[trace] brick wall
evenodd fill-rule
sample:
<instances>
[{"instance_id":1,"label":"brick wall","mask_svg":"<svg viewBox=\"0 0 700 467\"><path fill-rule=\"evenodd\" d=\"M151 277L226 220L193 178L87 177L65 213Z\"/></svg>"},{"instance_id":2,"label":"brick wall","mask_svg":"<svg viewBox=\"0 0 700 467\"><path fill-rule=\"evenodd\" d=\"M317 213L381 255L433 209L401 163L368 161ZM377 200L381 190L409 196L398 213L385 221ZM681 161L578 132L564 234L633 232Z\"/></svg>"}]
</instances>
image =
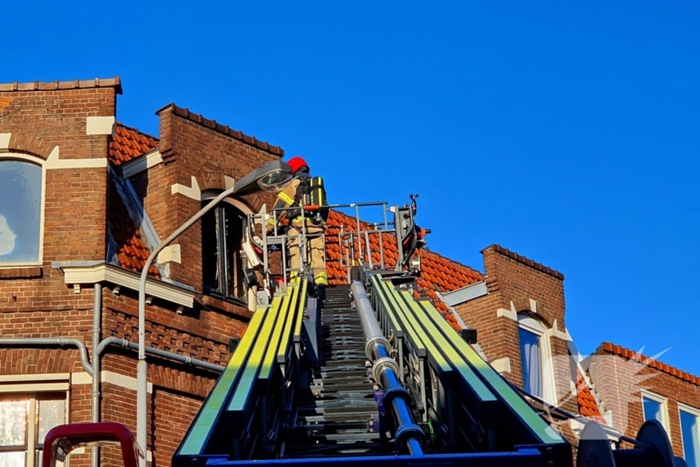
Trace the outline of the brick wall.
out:
<instances>
[{"instance_id":1,"label":"brick wall","mask_svg":"<svg viewBox=\"0 0 700 467\"><path fill-rule=\"evenodd\" d=\"M607 352L601 347L590 357L591 361L589 369L592 380L607 410L612 412L614 426L628 436L635 438L639 429L644 422L641 391L645 390L667 398L667 412L670 430L669 434L674 453L679 456L683 456L682 439L679 415L679 402L700 411L700 386L694 382L687 381L680 377L652 367L641 359L627 358ZM671 372L682 373L671 367L664 365Z\"/></svg>"},{"instance_id":2,"label":"brick wall","mask_svg":"<svg viewBox=\"0 0 700 467\"><path fill-rule=\"evenodd\" d=\"M64 159L85 159L106 157L108 139L107 135L86 135L86 125L88 117L114 116L116 111L116 96L120 91L118 86L77 89L55 90L0 91L0 98L4 103L0 108L0 133L12 133L10 148L18 149L24 152L36 154L45 159L56 144L60 145L60 157Z\"/></svg>"},{"instance_id":3,"label":"brick wall","mask_svg":"<svg viewBox=\"0 0 700 467\"><path fill-rule=\"evenodd\" d=\"M106 260L108 171L107 167L46 169L45 187L43 253L41 266L0 268L0 337L75 337L85 342L91 362L95 358L92 352L93 284L84 284L80 289L65 285L62 269L52 267L53 262ZM237 139L173 113L173 109L161 111L164 163L151 168L133 180L162 239L200 208L200 201L170 193L174 182L190 186L192 174L198 178L202 188L225 189L223 174L238 178L268 161L280 157L281 149L271 150L259 142ZM58 145L60 159L107 159L108 135L86 135L87 117L115 115L119 85L108 87L83 82L78 90L63 83L47 90L48 84L13 87L0 84L0 133L11 133L10 142L0 152L22 153L35 157L38 163L47 159ZM151 356L147 360L152 393L149 397L149 446L156 465L170 465L170 458L219 374ZM230 357L228 340L241 334L246 323L239 315L205 306L198 296L194 308L178 312L176 305L156 298L147 308L146 345L224 366ZM16 347L0 346L0 375L71 374L81 380L70 384L70 422L87 421L91 419L91 387L76 348L45 345L38 348L26 345ZM122 422L135 431L136 423L135 397L136 351L110 346L102 356L102 370L121 382L102 382L101 419ZM117 295L114 285L105 283L102 295L102 339L112 336L138 342L138 293L121 287ZM174 278L201 291L201 235L198 227L183 238L183 264L172 266ZM101 466L122 465L118 450L102 449ZM258 195L243 201L256 210L270 197ZM88 466L90 454L73 455L71 465Z\"/></svg>"},{"instance_id":4,"label":"brick wall","mask_svg":"<svg viewBox=\"0 0 700 467\"><path fill-rule=\"evenodd\" d=\"M160 142L159 147L164 163L137 177L134 182L158 234L164 238L172 232L201 208L201 201L179 194L172 194L171 187L176 183L188 187L192 185L192 176L196 177L200 189L226 189L224 175L237 180L269 161L279 159L280 155L258 147L253 143L257 140L242 141L223 132L219 125L205 126L206 119L198 116L199 122L194 121L190 113L171 105L159 111L160 121ZM193 286L201 293L202 283L201 229L199 222L184 233L177 242L181 245L182 264L171 264L171 276L173 280ZM263 193L242 198L243 202L256 213L265 201L271 207L275 198Z\"/></svg>"},{"instance_id":5,"label":"brick wall","mask_svg":"<svg viewBox=\"0 0 700 467\"><path fill-rule=\"evenodd\" d=\"M105 257L106 169L59 168L45 171L44 235L43 242L43 266L38 268L0 268L0 311L55 308L66 309L83 307L79 297L71 297L61 285L60 273L50 268L51 261L86 260L101 260ZM0 89L0 133L11 134L8 146L2 152L20 153L35 157L38 162L45 161L57 146L60 159L97 159L106 157L108 135L86 135L88 117L109 117L115 115L117 86L59 90L28 90L6 91L7 85ZM3 280L3 278L27 278L28 280Z\"/></svg>"},{"instance_id":6,"label":"brick wall","mask_svg":"<svg viewBox=\"0 0 700 467\"><path fill-rule=\"evenodd\" d=\"M562 274L497 245L493 245L483 250L485 270L485 282L488 291L486 295L455 306L466 326L477 328L479 343L490 361L509 359L511 371L503 373L504 377L522 388L523 384L518 329L518 324L513 313L525 313L540 322L544 328L549 329L555 326L561 332L565 332L565 306ZM571 383L575 381L568 356L567 341L555 333L549 338L554 361L554 375L557 398L563 408L574 413L578 411L575 395L571 390Z\"/></svg>"}]
</instances>

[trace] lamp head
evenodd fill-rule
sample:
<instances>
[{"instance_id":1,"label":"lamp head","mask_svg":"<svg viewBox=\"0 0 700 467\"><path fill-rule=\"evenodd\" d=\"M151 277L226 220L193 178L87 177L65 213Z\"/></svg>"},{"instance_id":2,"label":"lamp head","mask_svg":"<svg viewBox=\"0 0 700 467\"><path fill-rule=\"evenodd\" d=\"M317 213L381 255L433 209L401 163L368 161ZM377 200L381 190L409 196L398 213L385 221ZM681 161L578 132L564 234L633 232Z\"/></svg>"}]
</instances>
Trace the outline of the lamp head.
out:
<instances>
[{"instance_id":1,"label":"lamp head","mask_svg":"<svg viewBox=\"0 0 700 467\"><path fill-rule=\"evenodd\" d=\"M280 160L273 160L246 175L234 184L234 194L241 195L245 195L255 193L261 191L271 191L279 189L291 180L292 176L292 171L288 164Z\"/></svg>"}]
</instances>

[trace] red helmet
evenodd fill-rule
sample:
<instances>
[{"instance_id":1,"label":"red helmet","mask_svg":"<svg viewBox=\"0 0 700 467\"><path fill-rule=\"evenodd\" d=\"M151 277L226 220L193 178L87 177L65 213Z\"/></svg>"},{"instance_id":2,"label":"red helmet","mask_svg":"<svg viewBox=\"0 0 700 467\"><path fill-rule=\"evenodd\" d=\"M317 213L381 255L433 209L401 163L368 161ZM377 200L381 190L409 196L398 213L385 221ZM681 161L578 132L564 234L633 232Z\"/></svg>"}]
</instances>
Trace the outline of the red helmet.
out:
<instances>
[{"instance_id":1,"label":"red helmet","mask_svg":"<svg viewBox=\"0 0 700 467\"><path fill-rule=\"evenodd\" d=\"M295 174L300 170L305 167L308 171L308 165L304 159L298 156L296 156L292 158L286 163L290 166L291 170L292 168L292 173Z\"/></svg>"}]
</instances>

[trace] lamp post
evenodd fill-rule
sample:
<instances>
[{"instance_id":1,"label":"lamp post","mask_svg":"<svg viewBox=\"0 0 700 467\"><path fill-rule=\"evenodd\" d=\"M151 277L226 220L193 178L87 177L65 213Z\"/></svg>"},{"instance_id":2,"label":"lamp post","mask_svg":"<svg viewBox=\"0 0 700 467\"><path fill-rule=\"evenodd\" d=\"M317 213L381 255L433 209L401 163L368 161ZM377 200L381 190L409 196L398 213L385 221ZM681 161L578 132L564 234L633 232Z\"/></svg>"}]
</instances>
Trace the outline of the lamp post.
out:
<instances>
[{"instance_id":1,"label":"lamp post","mask_svg":"<svg viewBox=\"0 0 700 467\"><path fill-rule=\"evenodd\" d=\"M292 177L291 168L279 159L268 163L244 176L230 188L220 194L189 219L153 250L147 260L141 273L139 285L139 317L137 379L137 442L143 448L144 456L147 451L147 367L145 351L145 289L149 270L158 254L167 246L193 225L207 213L227 197L234 194L245 195L261 191L268 191L276 189L287 183ZM140 460L140 467L146 467L146 457Z\"/></svg>"}]
</instances>

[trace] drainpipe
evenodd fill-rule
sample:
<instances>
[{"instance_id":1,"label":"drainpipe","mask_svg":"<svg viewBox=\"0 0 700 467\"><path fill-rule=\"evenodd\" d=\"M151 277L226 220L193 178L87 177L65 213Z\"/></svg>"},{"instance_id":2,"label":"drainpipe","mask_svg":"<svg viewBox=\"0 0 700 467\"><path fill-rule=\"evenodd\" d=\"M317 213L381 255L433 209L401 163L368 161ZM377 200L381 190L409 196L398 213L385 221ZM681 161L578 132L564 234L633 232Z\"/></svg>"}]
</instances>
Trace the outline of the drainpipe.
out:
<instances>
[{"instance_id":1,"label":"drainpipe","mask_svg":"<svg viewBox=\"0 0 700 467\"><path fill-rule=\"evenodd\" d=\"M178 354L146 346L144 349L145 353L164 358L167 358L178 362L216 372L221 373L225 370L225 367L217 365ZM108 346L112 345L138 351L139 349L139 344L128 341L124 339L113 337L107 337L97 346L97 350L95 354L97 359L103 353Z\"/></svg>"},{"instance_id":2,"label":"drainpipe","mask_svg":"<svg viewBox=\"0 0 700 467\"><path fill-rule=\"evenodd\" d=\"M93 370L92 385L92 422L99 422L101 418L100 408L101 378L101 368L100 355L95 351L100 343L101 331L102 284L96 283L94 285L93 312L93 321L92 344L93 359L92 366ZM99 467L99 458L100 452L99 447L92 447L91 467Z\"/></svg>"},{"instance_id":3,"label":"drainpipe","mask_svg":"<svg viewBox=\"0 0 700 467\"><path fill-rule=\"evenodd\" d=\"M77 347L80 353L80 357L81 363L85 371L92 377L94 376L93 369L89 361L87 349L83 341L79 339L75 338L57 337L59 338L21 338L0 338L0 346L38 347L49 346L57 346L61 347L66 346L72 346Z\"/></svg>"}]
</instances>

